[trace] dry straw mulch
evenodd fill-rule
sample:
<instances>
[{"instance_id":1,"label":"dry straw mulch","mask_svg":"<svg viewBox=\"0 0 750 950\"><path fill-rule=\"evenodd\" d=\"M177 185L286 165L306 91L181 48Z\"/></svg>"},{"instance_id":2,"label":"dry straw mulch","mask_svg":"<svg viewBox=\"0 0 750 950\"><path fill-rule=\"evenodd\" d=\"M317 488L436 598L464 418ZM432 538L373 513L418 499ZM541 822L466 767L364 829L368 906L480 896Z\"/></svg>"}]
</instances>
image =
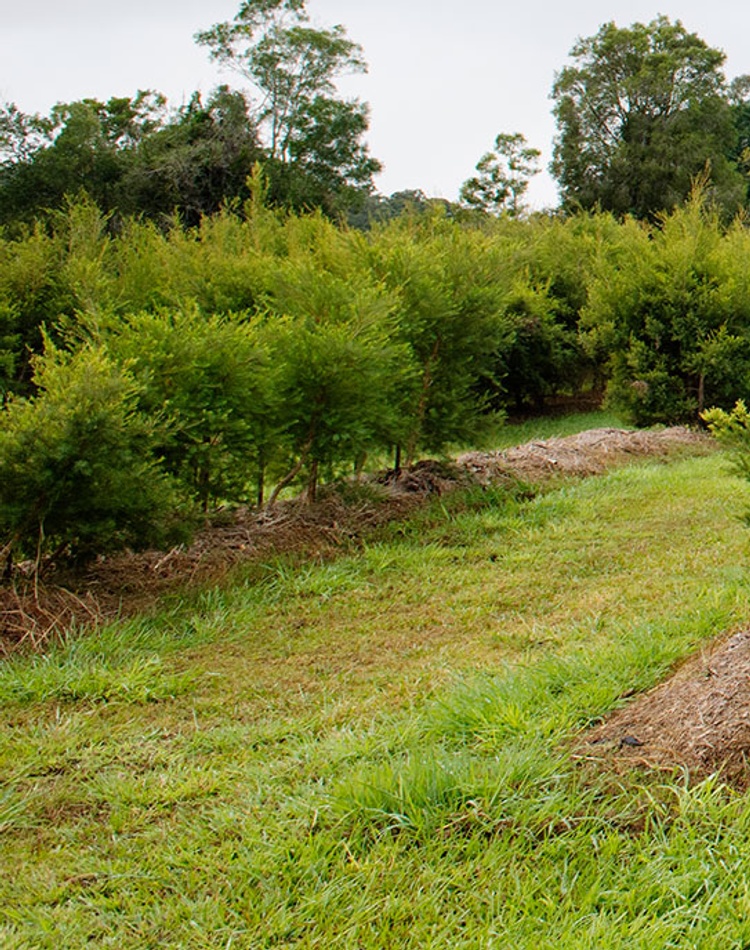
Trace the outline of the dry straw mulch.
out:
<instances>
[{"instance_id":1,"label":"dry straw mulch","mask_svg":"<svg viewBox=\"0 0 750 950\"><path fill-rule=\"evenodd\" d=\"M689 780L699 780L718 771L724 780L744 788L750 786L750 632L742 631L720 642L712 644L686 662L666 681L615 713L599 726L588 733L579 749L581 758L618 767L635 765L671 771L680 768L687 771Z\"/></svg>"},{"instance_id":2,"label":"dry straw mulch","mask_svg":"<svg viewBox=\"0 0 750 950\"><path fill-rule=\"evenodd\" d=\"M369 495L353 493L354 501L332 493L313 506L300 499L280 503L270 511L239 510L198 533L192 545L167 551L129 552L105 558L78 574L52 573L36 586L21 570L12 583L0 588L0 657L19 648L41 649L73 628L147 609L163 594L193 584L217 583L237 563L259 561L279 553L297 551L313 557L325 557L340 549L355 548L366 533L381 524L407 516L428 497L471 484L488 485L516 480L537 483L561 476L593 476L639 457L665 457L681 450L710 451L710 443L705 435L680 427L638 432L608 428L591 430L569 437L533 442L500 452L470 452L449 463L426 460L395 474L389 471L373 478Z\"/></svg>"},{"instance_id":3,"label":"dry straw mulch","mask_svg":"<svg viewBox=\"0 0 750 950\"><path fill-rule=\"evenodd\" d=\"M532 442L502 451L489 453L471 452L458 457L457 463L485 485L510 477L536 482L564 476L586 477L601 474L614 466L624 464L638 457L667 457L682 449L711 451L711 442L704 433L682 427L673 427L660 430L635 431L607 428L588 430L573 436Z\"/></svg>"}]
</instances>

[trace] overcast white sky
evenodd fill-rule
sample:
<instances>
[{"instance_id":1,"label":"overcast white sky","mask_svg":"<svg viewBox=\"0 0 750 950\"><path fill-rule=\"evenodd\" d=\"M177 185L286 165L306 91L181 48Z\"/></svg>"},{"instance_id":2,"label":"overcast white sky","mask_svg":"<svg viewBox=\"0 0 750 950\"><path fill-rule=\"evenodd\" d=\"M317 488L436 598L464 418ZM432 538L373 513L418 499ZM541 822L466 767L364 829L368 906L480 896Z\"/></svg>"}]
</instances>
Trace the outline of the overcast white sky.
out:
<instances>
[{"instance_id":1,"label":"overcast white sky","mask_svg":"<svg viewBox=\"0 0 750 950\"><path fill-rule=\"evenodd\" d=\"M729 77L750 71L750 4L736 0L663 0L656 6L643 0L355 0L308 0L308 10L318 25L344 24L350 37L363 46L370 74L348 80L342 90L371 103L371 126L368 138L372 153L386 165L376 184L382 193L417 187L432 195L456 199L459 187L499 132L522 132L530 144L542 150L545 167L550 160L554 127L549 96L555 73L564 65L575 38L593 34L601 24L613 19L620 25L649 21L661 12L727 53L726 72ZM40 0L27 4L19 0L0 0L0 100L13 101L25 112L47 112L55 102L133 94L140 88L162 91L175 106L197 89L206 92L221 81L240 86L242 80L210 64L205 50L194 45L193 33L234 16L240 0ZM557 204L554 184L545 172L534 181L529 197L537 208Z\"/></svg>"}]
</instances>

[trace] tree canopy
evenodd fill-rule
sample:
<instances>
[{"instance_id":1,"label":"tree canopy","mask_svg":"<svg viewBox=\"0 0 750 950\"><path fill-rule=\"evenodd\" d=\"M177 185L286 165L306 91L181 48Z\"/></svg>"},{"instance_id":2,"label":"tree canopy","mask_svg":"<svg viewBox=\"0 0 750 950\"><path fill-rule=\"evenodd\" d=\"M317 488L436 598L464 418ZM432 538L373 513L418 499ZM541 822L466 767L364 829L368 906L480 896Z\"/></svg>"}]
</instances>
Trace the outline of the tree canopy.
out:
<instances>
[{"instance_id":1,"label":"tree canopy","mask_svg":"<svg viewBox=\"0 0 750 950\"><path fill-rule=\"evenodd\" d=\"M373 189L372 177L382 165L370 155L363 139L368 127L368 108L364 103L339 97L334 83L341 74L367 70L360 46L348 38L342 25L323 30L311 26L302 0L246 0L232 22L221 23L195 36L216 61L231 66L251 83L248 91L236 91L223 84L205 97L195 92L183 106L171 110L163 96L150 90L102 101L91 98L56 105L47 116L23 113L14 103L0 105L0 224L33 220L43 212L61 207L65 198L85 191L103 211L156 217L177 212L186 225L195 225L202 215L216 213L225 203L249 198L247 179L257 162L263 165L267 182L266 199L270 204L297 209L320 208L335 215L362 204Z\"/></svg>"},{"instance_id":2,"label":"tree canopy","mask_svg":"<svg viewBox=\"0 0 750 950\"><path fill-rule=\"evenodd\" d=\"M245 0L232 21L220 23L195 35L198 43L207 47L213 59L233 69L249 82L255 95L253 117L261 133L267 156L271 197L283 198L292 206L345 206L351 202L352 192L367 193L372 187L372 176L380 170L382 164L370 156L362 138L368 127L368 106L358 100L341 99L336 90L336 80L343 75L367 70L361 46L348 38L342 24L326 29L312 27L303 0Z\"/></svg>"},{"instance_id":3,"label":"tree canopy","mask_svg":"<svg viewBox=\"0 0 750 950\"><path fill-rule=\"evenodd\" d=\"M564 67L557 75L552 92L558 131L551 170L559 182L564 208L600 208L643 218L675 207L689 195L693 179L707 170L714 198L729 211L736 211L744 197L745 185L735 162L737 133L723 70L724 54L685 29L682 23L660 16L649 23L620 28L613 22L605 23L594 36L579 39L570 52L575 64Z\"/></svg>"},{"instance_id":4,"label":"tree canopy","mask_svg":"<svg viewBox=\"0 0 750 950\"><path fill-rule=\"evenodd\" d=\"M112 98L106 102L90 99L55 106L49 116L25 115L12 103L0 108L0 223L34 219L42 211L62 207L65 197L85 191L102 211L153 216L178 212L187 224L196 224L202 214L213 214L229 199L247 197L246 179L255 162L263 156L245 96L222 85L204 101L197 92L182 108L169 112L164 96L144 90L132 98Z\"/></svg>"},{"instance_id":5,"label":"tree canopy","mask_svg":"<svg viewBox=\"0 0 750 950\"><path fill-rule=\"evenodd\" d=\"M470 207L494 214L506 213L513 217L517 216L524 210L523 197L528 188L530 179L539 172L538 161L541 155L539 150L528 146L525 137L520 133L499 133L495 139L493 150L485 153L475 167L476 174L464 182L460 190L460 199Z\"/></svg>"}]
</instances>

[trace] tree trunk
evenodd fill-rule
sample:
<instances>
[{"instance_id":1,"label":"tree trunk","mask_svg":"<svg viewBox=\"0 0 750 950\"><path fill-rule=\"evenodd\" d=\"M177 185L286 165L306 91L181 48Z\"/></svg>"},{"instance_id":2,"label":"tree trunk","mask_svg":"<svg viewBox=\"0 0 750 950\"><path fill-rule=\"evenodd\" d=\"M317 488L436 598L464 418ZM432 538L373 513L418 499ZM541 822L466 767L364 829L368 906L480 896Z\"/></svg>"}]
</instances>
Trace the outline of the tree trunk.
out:
<instances>
[{"instance_id":1,"label":"tree trunk","mask_svg":"<svg viewBox=\"0 0 750 950\"><path fill-rule=\"evenodd\" d=\"M402 449L400 443L395 446L394 457L393 469L394 475L398 476L401 471L401 457Z\"/></svg>"},{"instance_id":2,"label":"tree trunk","mask_svg":"<svg viewBox=\"0 0 750 950\"><path fill-rule=\"evenodd\" d=\"M355 463L354 476L357 483L361 481L368 454L363 451L358 456Z\"/></svg>"},{"instance_id":3,"label":"tree trunk","mask_svg":"<svg viewBox=\"0 0 750 950\"><path fill-rule=\"evenodd\" d=\"M35 604L39 606L39 578L41 569L43 549L44 539L44 523L43 519L39 521L39 529L33 575L34 595Z\"/></svg>"},{"instance_id":4,"label":"tree trunk","mask_svg":"<svg viewBox=\"0 0 750 950\"><path fill-rule=\"evenodd\" d=\"M13 550L12 543L9 543L4 551L2 552L5 558L5 564L2 577L3 581L8 581L12 578L14 562L13 561Z\"/></svg>"},{"instance_id":5,"label":"tree trunk","mask_svg":"<svg viewBox=\"0 0 750 950\"><path fill-rule=\"evenodd\" d=\"M202 464L199 461L196 481L201 510L205 515L208 511L210 492L210 472L208 463Z\"/></svg>"},{"instance_id":6,"label":"tree trunk","mask_svg":"<svg viewBox=\"0 0 750 950\"><path fill-rule=\"evenodd\" d=\"M317 494L318 470L318 459L313 459L311 463L306 494L308 504L314 504L316 500Z\"/></svg>"},{"instance_id":7,"label":"tree trunk","mask_svg":"<svg viewBox=\"0 0 750 950\"><path fill-rule=\"evenodd\" d=\"M264 501L265 481L265 454L262 447L259 452L258 465L258 476L256 502L258 509L262 509Z\"/></svg>"},{"instance_id":8,"label":"tree trunk","mask_svg":"<svg viewBox=\"0 0 750 950\"><path fill-rule=\"evenodd\" d=\"M301 450L299 459L285 476L279 482L275 487L269 499L267 507L268 509L272 508L275 504L281 491L293 481L302 469L308 458L313 445L315 433L313 424L308 438Z\"/></svg>"}]
</instances>

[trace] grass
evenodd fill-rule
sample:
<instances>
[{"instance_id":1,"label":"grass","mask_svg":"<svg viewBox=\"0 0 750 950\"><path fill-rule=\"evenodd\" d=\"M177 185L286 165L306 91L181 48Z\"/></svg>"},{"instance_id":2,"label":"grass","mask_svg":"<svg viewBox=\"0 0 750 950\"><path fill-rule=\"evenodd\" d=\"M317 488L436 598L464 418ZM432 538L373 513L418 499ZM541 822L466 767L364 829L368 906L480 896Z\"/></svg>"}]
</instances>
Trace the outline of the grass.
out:
<instances>
[{"instance_id":1,"label":"grass","mask_svg":"<svg viewBox=\"0 0 750 950\"><path fill-rule=\"evenodd\" d=\"M220 590L197 592L159 612L77 637L45 659L16 659L0 668L3 728L0 741L0 946L11 948L425 948L568 948L741 947L750 945L750 802L713 779L695 786L686 775L598 774L571 759L569 739L635 689L647 688L702 641L747 624L750 614L747 530L738 519L749 493L716 456L634 466L530 498L495 492L442 499L405 524L387 526L357 555L318 564L269 563Z\"/></svg>"}]
</instances>

